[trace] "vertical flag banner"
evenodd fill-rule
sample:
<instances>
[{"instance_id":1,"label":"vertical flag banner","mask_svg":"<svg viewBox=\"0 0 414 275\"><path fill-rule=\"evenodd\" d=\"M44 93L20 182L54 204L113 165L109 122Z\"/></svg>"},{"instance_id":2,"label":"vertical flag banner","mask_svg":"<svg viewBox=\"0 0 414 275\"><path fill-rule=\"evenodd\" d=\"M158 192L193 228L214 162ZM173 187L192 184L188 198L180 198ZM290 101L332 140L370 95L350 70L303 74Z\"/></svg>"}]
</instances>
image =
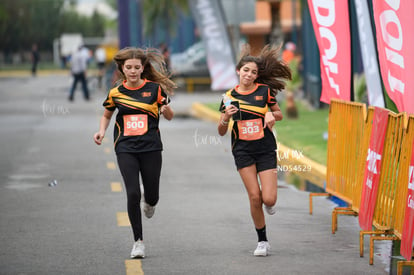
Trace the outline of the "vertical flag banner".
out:
<instances>
[{"instance_id":1,"label":"vertical flag banner","mask_svg":"<svg viewBox=\"0 0 414 275\"><path fill-rule=\"evenodd\" d=\"M413 248L414 234L414 140L413 143L412 152L409 170L408 195L407 195L405 215L403 229L401 240L401 245L400 252L403 257L408 260L411 260Z\"/></svg>"},{"instance_id":2,"label":"vertical flag banner","mask_svg":"<svg viewBox=\"0 0 414 275\"><path fill-rule=\"evenodd\" d=\"M356 11L357 17L359 38L362 58L366 80L368 96L368 103L372 106L381 107L385 107L383 94L382 91L382 85L379 70L377 58L376 49L374 42L373 30L371 24L369 8L366 0L354 0Z\"/></svg>"},{"instance_id":3,"label":"vertical flag banner","mask_svg":"<svg viewBox=\"0 0 414 275\"><path fill-rule=\"evenodd\" d=\"M201 34L206 49L207 57L207 63L212 81L211 90L224 90L232 88L238 83L238 79L235 67L236 67L233 50L226 27L226 23L220 0L190 0L189 3L193 17Z\"/></svg>"},{"instance_id":4,"label":"vertical flag banner","mask_svg":"<svg viewBox=\"0 0 414 275\"><path fill-rule=\"evenodd\" d=\"M316 38L319 47L322 84L322 92L320 100L326 103L330 103L331 98L335 98L349 101L351 90L351 51L349 18L348 1L322 0L308 0L309 9Z\"/></svg>"},{"instance_id":5,"label":"vertical flag banner","mask_svg":"<svg viewBox=\"0 0 414 275\"><path fill-rule=\"evenodd\" d=\"M381 163L388 120L388 110L376 107L374 111L373 123L368 152L366 161L362 191L360 209L358 219L359 217L359 224L362 230L371 230L377 195L380 176Z\"/></svg>"},{"instance_id":6,"label":"vertical flag banner","mask_svg":"<svg viewBox=\"0 0 414 275\"><path fill-rule=\"evenodd\" d=\"M413 75L414 69L414 35L412 19L414 12L414 0L373 0L374 17L376 28L377 44L382 78L389 97L393 100L397 107L399 112L406 112L410 114L414 114L414 79Z\"/></svg>"}]
</instances>

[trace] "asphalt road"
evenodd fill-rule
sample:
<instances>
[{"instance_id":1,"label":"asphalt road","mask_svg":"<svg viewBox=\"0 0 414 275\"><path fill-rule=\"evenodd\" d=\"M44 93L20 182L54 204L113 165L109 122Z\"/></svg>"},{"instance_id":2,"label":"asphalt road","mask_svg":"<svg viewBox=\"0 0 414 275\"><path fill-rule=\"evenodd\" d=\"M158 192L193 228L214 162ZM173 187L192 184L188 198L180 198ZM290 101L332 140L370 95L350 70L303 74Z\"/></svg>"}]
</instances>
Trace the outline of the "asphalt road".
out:
<instances>
[{"instance_id":1,"label":"asphalt road","mask_svg":"<svg viewBox=\"0 0 414 275\"><path fill-rule=\"evenodd\" d=\"M332 203L325 199L314 199L314 216L308 216L308 194L294 189L281 181L278 196L278 212L267 219L268 237L272 246L272 255L262 258L251 256L257 241L250 215L247 195L235 169L230 150L230 136L218 137L215 123L197 120L185 115L191 101L200 99L179 93L173 99L179 115L171 121L162 120L160 126L164 145L160 200L153 219L144 219L144 234L147 256L144 260L128 260L133 241L131 228L122 225L122 218L126 210L126 198L123 190L117 192L113 187L123 185L112 148L112 123L103 146L93 144L92 135L97 129L105 95L104 91L95 91L90 102L83 101L80 89L75 93L75 101L71 103L67 99L71 78L62 74L37 77L0 78L0 128L1 136L0 181L0 274L226 274L388 274L387 252L377 250L373 266L368 265L368 259L359 257L358 229L357 220L352 217L340 217L338 234L330 234ZM207 96L202 99L219 100L218 95ZM57 185L49 186L56 179Z\"/></svg>"}]
</instances>

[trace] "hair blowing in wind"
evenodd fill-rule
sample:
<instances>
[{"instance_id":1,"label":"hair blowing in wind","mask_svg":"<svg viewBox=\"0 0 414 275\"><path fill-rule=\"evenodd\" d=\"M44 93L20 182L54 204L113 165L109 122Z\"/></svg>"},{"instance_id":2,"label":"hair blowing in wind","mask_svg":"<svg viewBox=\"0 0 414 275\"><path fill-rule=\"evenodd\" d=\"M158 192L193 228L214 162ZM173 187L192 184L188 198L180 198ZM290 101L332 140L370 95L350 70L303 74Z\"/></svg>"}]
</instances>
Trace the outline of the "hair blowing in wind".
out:
<instances>
[{"instance_id":1,"label":"hair blowing in wind","mask_svg":"<svg viewBox=\"0 0 414 275\"><path fill-rule=\"evenodd\" d=\"M269 86L271 90L273 96L276 96L278 92L283 90L286 85L286 81L291 80L292 76L291 71L288 65L281 60L281 46L272 45L268 44L263 48L258 56L251 55L251 48L247 43L243 48L241 53L241 57L239 62L236 67L238 70L244 65L249 62L255 62L258 67L258 77L255 82L265 84Z\"/></svg>"}]
</instances>

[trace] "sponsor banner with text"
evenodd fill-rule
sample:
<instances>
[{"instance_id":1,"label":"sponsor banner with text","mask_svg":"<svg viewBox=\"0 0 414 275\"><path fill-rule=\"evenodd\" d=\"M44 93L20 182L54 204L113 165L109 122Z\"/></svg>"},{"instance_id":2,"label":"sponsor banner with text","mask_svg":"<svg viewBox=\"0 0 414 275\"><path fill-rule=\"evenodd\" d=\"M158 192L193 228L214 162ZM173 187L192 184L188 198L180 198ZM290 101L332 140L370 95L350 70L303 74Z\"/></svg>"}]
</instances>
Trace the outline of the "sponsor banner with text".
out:
<instances>
[{"instance_id":1,"label":"sponsor banner with text","mask_svg":"<svg viewBox=\"0 0 414 275\"><path fill-rule=\"evenodd\" d=\"M388 110L376 107L374 113L372 129L365 167L363 186L362 189L361 202L359 214L359 224L362 230L372 230L372 223L375 207L380 176L380 172L385 138L388 121Z\"/></svg>"},{"instance_id":2,"label":"sponsor banner with text","mask_svg":"<svg viewBox=\"0 0 414 275\"><path fill-rule=\"evenodd\" d=\"M316 38L319 47L322 85L321 101L329 104L332 98L336 98L349 101L351 90L351 51L349 18L348 1L322 0L308 0L309 9Z\"/></svg>"},{"instance_id":3,"label":"sponsor banner with text","mask_svg":"<svg viewBox=\"0 0 414 275\"><path fill-rule=\"evenodd\" d=\"M373 1L374 17L376 29L377 44L382 78L389 97L393 100L397 107L399 112L406 112L410 114L414 114L414 77L412 76L414 71L414 38L412 26L412 19L414 12L414 0L377 0Z\"/></svg>"}]
</instances>

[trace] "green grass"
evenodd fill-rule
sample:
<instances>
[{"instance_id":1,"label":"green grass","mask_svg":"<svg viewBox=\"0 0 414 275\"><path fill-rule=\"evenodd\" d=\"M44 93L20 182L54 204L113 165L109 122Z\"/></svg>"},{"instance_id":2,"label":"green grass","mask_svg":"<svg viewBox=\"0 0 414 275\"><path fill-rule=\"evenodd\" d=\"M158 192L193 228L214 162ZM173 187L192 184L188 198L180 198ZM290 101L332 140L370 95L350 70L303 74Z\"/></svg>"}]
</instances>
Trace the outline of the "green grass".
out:
<instances>
[{"instance_id":1,"label":"green grass","mask_svg":"<svg viewBox=\"0 0 414 275\"><path fill-rule=\"evenodd\" d=\"M292 149L303 153L307 157L321 164L326 165L327 153L327 140L325 140L323 136L326 131L327 133L328 125L328 117L329 111L326 107L325 109L311 110L299 102L297 102L299 115L298 119L286 119L285 110L283 103L281 105L281 109L284 114L285 118L281 121L276 122L275 127L277 135L277 141ZM219 103L210 103L205 106L217 111L219 107Z\"/></svg>"},{"instance_id":2,"label":"green grass","mask_svg":"<svg viewBox=\"0 0 414 275\"><path fill-rule=\"evenodd\" d=\"M324 139L324 133L327 133L328 127L328 117L329 111L326 107L325 109L311 110L297 102L299 115L298 119L287 119L286 114L283 120L276 123L277 138L279 142L294 150L299 150L307 157L321 164L326 165L327 153L327 140ZM283 104L281 107L283 113L285 114Z\"/></svg>"}]
</instances>

